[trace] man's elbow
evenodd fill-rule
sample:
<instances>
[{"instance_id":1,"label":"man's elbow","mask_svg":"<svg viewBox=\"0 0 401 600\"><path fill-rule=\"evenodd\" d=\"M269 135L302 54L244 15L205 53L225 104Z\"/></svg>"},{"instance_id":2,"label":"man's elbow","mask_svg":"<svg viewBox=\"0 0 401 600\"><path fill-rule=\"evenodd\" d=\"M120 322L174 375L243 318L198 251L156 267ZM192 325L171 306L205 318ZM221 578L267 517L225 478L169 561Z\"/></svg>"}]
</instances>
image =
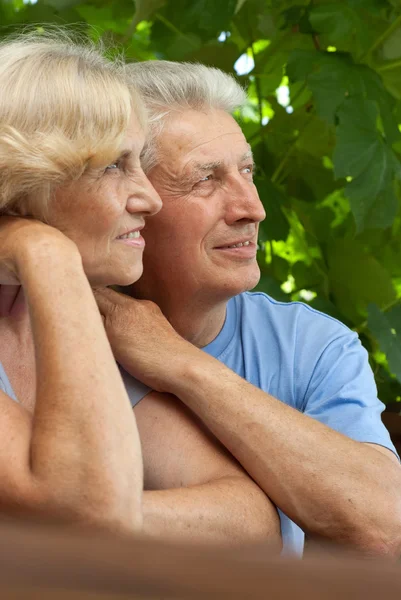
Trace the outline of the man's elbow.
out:
<instances>
[{"instance_id":1,"label":"man's elbow","mask_svg":"<svg viewBox=\"0 0 401 600\"><path fill-rule=\"evenodd\" d=\"M397 560L401 558L401 514L399 517L390 519L386 527L370 533L367 538L365 545L362 549L367 553L375 556L388 558Z\"/></svg>"},{"instance_id":2,"label":"man's elbow","mask_svg":"<svg viewBox=\"0 0 401 600\"><path fill-rule=\"evenodd\" d=\"M362 520L360 524L354 528L350 536L346 541L346 545L365 555L399 560L401 556L401 497L397 507L393 504L391 509L378 506L376 517L368 523Z\"/></svg>"}]
</instances>

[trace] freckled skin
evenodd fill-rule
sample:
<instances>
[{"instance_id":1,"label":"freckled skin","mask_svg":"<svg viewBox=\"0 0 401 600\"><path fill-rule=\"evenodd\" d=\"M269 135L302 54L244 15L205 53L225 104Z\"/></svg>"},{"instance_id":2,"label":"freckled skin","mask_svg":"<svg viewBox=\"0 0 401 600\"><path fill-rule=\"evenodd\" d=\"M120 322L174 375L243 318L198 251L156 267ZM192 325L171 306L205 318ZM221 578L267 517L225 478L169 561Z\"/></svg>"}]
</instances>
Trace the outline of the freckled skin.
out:
<instances>
[{"instance_id":1,"label":"freckled skin","mask_svg":"<svg viewBox=\"0 0 401 600\"><path fill-rule=\"evenodd\" d=\"M198 345L204 345L216 336L225 319L225 302L233 296L254 287L259 280L260 274L256 258L256 247L259 223L266 215L252 179L253 163L250 147L236 121L224 111L216 110L205 112L189 110L173 117L167 123L159 139L158 153L159 163L147 175L164 203L160 213L147 220L144 236L146 241L144 256L144 274L134 286L133 294L141 298L147 298L157 303L177 331L187 339ZM254 245L248 258L238 258L238 254L222 252L216 248L242 239L250 240ZM201 340L196 336L202 331Z\"/></svg>"},{"instance_id":2,"label":"freckled skin","mask_svg":"<svg viewBox=\"0 0 401 600\"><path fill-rule=\"evenodd\" d=\"M127 231L143 226L146 217L158 211L162 205L160 199L141 169L140 156L144 143L144 134L134 114L121 149L132 152L117 163L107 168L89 170L80 179L57 190L55 199L50 208L49 223L61 231L76 243L80 251L87 276L93 285L107 285L112 284L127 285L138 279L142 273L142 249L129 246L115 240L118 236Z\"/></svg>"},{"instance_id":3,"label":"freckled skin","mask_svg":"<svg viewBox=\"0 0 401 600\"><path fill-rule=\"evenodd\" d=\"M159 163L147 175L164 202L162 210L147 221L144 235L147 244L144 255L144 274L133 290L136 295L155 300L170 318L172 311L183 320L184 303L191 304L193 309L198 305L214 307L240 292L253 288L259 280L260 274L255 255L247 260L239 261L216 250L217 246L245 237L256 244L259 222L265 218L265 213L252 180L252 161L249 145L236 121L224 111L216 110L205 112L189 110L172 118L167 124L161 135L158 149ZM219 166L199 174L195 166L206 163Z\"/></svg>"}]
</instances>

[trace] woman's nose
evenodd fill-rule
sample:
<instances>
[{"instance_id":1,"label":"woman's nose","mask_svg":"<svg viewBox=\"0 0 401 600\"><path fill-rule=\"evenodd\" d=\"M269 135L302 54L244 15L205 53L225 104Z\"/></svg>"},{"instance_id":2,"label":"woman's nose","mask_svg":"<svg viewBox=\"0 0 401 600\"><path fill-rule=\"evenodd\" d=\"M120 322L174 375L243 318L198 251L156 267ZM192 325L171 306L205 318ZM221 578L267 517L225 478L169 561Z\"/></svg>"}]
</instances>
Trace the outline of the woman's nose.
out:
<instances>
[{"instance_id":1,"label":"woman's nose","mask_svg":"<svg viewBox=\"0 0 401 600\"><path fill-rule=\"evenodd\" d=\"M132 186L127 204L127 210L132 213L137 212L141 212L150 216L159 212L162 207L162 201L159 195L146 176L143 172L140 181L137 180Z\"/></svg>"}]
</instances>

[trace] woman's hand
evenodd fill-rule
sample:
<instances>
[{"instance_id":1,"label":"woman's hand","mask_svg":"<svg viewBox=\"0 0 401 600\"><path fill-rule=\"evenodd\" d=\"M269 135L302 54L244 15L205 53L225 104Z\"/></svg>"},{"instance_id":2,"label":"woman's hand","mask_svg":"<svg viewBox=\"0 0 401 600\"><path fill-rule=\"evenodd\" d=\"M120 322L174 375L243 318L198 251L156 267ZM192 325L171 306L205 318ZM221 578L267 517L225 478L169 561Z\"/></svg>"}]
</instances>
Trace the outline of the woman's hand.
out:
<instances>
[{"instance_id":1,"label":"woman's hand","mask_svg":"<svg viewBox=\"0 0 401 600\"><path fill-rule=\"evenodd\" d=\"M68 244L74 246L73 242L56 229L37 220L25 218L6 216L0 217L0 285L11 286L17 286L21 283L21 278L20 267L23 263L26 253L32 251L37 245L49 244L47 245Z\"/></svg>"},{"instance_id":2,"label":"woman's hand","mask_svg":"<svg viewBox=\"0 0 401 600\"><path fill-rule=\"evenodd\" d=\"M116 359L130 374L150 387L158 391L174 393L174 382L176 378L181 376L183 366L194 352L198 361L203 353L186 341L175 331L156 304L150 301L142 300L137 300L108 288L96 288L94 292L104 323L107 335Z\"/></svg>"}]
</instances>

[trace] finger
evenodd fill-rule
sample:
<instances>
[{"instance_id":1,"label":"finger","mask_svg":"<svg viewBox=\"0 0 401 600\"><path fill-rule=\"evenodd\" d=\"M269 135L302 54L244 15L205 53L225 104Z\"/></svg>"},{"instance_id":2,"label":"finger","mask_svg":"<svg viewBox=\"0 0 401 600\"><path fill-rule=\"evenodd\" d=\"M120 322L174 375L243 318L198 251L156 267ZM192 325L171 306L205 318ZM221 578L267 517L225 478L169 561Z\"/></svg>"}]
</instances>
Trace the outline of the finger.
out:
<instances>
[{"instance_id":1,"label":"finger","mask_svg":"<svg viewBox=\"0 0 401 600\"><path fill-rule=\"evenodd\" d=\"M114 304L122 304L127 297L124 295L108 287L100 287L98 288L94 288L93 291L96 299L99 298L107 302Z\"/></svg>"},{"instance_id":2,"label":"finger","mask_svg":"<svg viewBox=\"0 0 401 600\"><path fill-rule=\"evenodd\" d=\"M107 314L116 304L110 298L107 293L104 293L103 289L93 289L94 296L98 306L101 315Z\"/></svg>"}]
</instances>

